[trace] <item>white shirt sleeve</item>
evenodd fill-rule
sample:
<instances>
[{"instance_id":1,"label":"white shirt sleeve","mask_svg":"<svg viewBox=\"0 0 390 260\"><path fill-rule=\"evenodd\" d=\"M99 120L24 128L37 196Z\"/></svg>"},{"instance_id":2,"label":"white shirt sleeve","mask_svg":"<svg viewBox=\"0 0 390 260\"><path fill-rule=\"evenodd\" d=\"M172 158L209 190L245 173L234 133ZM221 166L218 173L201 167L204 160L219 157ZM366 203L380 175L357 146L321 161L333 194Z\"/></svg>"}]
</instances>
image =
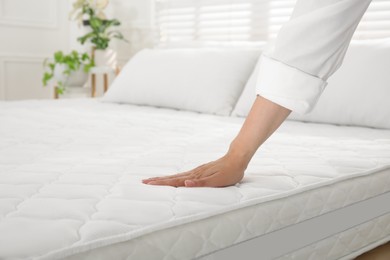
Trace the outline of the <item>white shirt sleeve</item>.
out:
<instances>
[{"instance_id":1,"label":"white shirt sleeve","mask_svg":"<svg viewBox=\"0 0 390 260\"><path fill-rule=\"evenodd\" d=\"M276 40L261 56L256 88L256 93L271 101L301 114L309 112L315 105L327 84L327 80L340 66L355 30L363 15L372 0L298 0L291 18L280 30Z\"/></svg>"}]
</instances>

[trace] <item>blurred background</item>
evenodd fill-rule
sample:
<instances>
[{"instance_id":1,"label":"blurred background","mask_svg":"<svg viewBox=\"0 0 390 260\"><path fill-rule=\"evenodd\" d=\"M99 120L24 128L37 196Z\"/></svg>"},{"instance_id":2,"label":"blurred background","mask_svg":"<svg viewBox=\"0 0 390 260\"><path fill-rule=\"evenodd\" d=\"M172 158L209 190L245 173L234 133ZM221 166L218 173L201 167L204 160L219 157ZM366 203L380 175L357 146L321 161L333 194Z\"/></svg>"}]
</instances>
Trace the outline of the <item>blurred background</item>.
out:
<instances>
[{"instance_id":1,"label":"blurred background","mask_svg":"<svg viewBox=\"0 0 390 260\"><path fill-rule=\"evenodd\" d=\"M74 50L81 54L85 52L92 56L93 43L88 42L81 44L78 38L88 33L91 29L86 25L82 25L75 16L70 15L74 8L74 4L78 2L93 6L101 3L106 20L113 19L120 21L120 25L109 28L121 33L125 40L117 39L110 40L108 49L115 51L115 67L108 73L110 82L115 78L115 69L120 69L136 52L144 48L165 48L239 46L261 47L274 38L283 23L288 20L296 0L122 0L100 1L96 0L82 1L58 0L0 0L0 100L55 98L54 87L58 85L59 78L53 72L53 77L48 78L47 86L43 87L42 78L45 72L51 69L46 63L55 59L54 53L60 51L66 54ZM374 0L354 35L354 40L372 40L390 37L390 0ZM89 77L85 83L78 83L81 88L63 93L63 97L82 96L90 96L91 78L91 71L84 73ZM98 74L96 79L98 97L103 93L103 82ZM82 19L89 20L88 15L83 14ZM67 79L62 83L71 85Z\"/></svg>"}]
</instances>

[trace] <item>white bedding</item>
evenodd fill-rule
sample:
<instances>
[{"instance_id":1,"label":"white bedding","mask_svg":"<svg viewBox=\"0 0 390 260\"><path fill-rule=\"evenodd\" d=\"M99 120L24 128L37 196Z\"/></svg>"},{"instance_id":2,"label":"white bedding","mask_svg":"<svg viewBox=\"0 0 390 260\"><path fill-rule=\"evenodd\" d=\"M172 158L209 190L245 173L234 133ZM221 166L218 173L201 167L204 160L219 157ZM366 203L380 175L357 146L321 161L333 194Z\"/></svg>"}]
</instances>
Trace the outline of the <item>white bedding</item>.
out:
<instances>
[{"instance_id":1,"label":"white bedding","mask_svg":"<svg viewBox=\"0 0 390 260\"><path fill-rule=\"evenodd\" d=\"M141 183L141 178L169 174L188 169L222 155L242 123L242 118L223 117L164 109L102 103L95 100L61 100L55 101L0 102L0 259L16 259L20 258L51 259L70 257L80 260L99 251L101 258L119 259L130 256L136 259L185 259L199 257L220 249L351 204L390 191L390 131L361 128L288 122L257 152L242 183L229 188L181 188L150 186ZM117 246L126 242L127 256L105 249ZM255 221L245 222L252 210L260 213ZM207 219L213 219L221 225L207 225ZM227 214L236 214L236 219L229 218Z\"/></svg>"}]
</instances>

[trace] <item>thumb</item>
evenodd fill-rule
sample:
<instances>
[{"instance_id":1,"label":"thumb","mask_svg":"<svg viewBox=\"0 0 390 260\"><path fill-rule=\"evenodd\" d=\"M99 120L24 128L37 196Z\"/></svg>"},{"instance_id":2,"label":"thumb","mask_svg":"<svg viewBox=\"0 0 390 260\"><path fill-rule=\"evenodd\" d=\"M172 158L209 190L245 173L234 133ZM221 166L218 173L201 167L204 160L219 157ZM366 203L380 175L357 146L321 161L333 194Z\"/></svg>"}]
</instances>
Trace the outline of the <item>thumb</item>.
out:
<instances>
[{"instance_id":1,"label":"thumb","mask_svg":"<svg viewBox=\"0 0 390 260\"><path fill-rule=\"evenodd\" d=\"M204 178L199 179L185 180L184 184L185 184L186 187L211 187L215 185L215 181L213 178L213 176L209 176ZM218 186L217 184L216 186Z\"/></svg>"},{"instance_id":2,"label":"thumb","mask_svg":"<svg viewBox=\"0 0 390 260\"><path fill-rule=\"evenodd\" d=\"M202 186L201 183L202 185L201 181L193 180L185 180L184 183L186 187L198 187Z\"/></svg>"}]
</instances>

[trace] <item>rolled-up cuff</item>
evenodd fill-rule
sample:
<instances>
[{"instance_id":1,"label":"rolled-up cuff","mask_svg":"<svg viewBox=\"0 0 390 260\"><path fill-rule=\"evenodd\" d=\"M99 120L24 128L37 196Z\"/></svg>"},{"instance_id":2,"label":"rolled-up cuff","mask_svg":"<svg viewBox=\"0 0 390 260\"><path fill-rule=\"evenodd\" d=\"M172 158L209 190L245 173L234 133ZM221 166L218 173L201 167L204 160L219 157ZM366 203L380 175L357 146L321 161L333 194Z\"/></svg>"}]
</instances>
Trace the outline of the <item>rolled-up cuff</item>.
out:
<instances>
[{"instance_id":1,"label":"rolled-up cuff","mask_svg":"<svg viewBox=\"0 0 390 260\"><path fill-rule=\"evenodd\" d=\"M263 55L261 57L256 89L256 94L257 94L275 103L300 114L304 114L312 110L327 84L327 82L319 78L304 72L298 69Z\"/></svg>"}]
</instances>

